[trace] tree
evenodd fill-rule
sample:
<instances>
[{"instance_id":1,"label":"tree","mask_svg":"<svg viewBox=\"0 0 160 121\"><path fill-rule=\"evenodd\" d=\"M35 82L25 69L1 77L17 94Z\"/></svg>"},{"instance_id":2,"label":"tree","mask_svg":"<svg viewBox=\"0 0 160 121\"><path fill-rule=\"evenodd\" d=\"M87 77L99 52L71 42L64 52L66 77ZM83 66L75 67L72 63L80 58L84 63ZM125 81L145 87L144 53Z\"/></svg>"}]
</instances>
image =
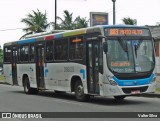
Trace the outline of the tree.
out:
<instances>
[{"instance_id":1,"label":"tree","mask_svg":"<svg viewBox=\"0 0 160 121\"><path fill-rule=\"evenodd\" d=\"M63 15L64 19L60 18L62 17L57 17L57 20L60 20L61 23L57 25L58 28L66 30L70 30L75 29L74 26L75 28L75 23L74 25L75 20L73 20L73 13L69 13L69 11L65 10L64 13L64 17Z\"/></svg>"},{"instance_id":2,"label":"tree","mask_svg":"<svg viewBox=\"0 0 160 121\"><path fill-rule=\"evenodd\" d=\"M40 12L37 8L37 12L33 10L32 9L33 14L29 13L25 19L24 17L21 21L21 22L26 24L27 27L24 29L22 30L26 32L26 34L21 37L23 37L29 34L42 32L46 31L46 30L49 25L47 21L47 15L45 10L45 13Z\"/></svg>"},{"instance_id":3,"label":"tree","mask_svg":"<svg viewBox=\"0 0 160 121\"><path fill-rule=\"evenodd\" d=\"M76 29L88 27L88 23L90 21L85 19L87 18L81 18L79 15L76 19L75 23L75 27Z\"/></svg>"},{"instance_id":4,"label":"tree","mask_svg":"<svg viewBox=\"0 0 160 121\"><path fill-rule=\"evenodd\" d=\"M71 30L75 29L84 28L88 26L88 20L85 19L87 18L82 18L79 16L75 18L77 19L73 19L73 13L70 13L67 9L66 11L65 9L64 14L63 18L62 18L58 16L57 19L58 21L59 19L60 23L56 25L56 29L61 30ZM52 24L54 29L55 27L54 28L55 25L54 21Z\"/></svg>"},{"instance_id":5,"label":"tree","mask_svg":"<svg viewBox=\"0 0 160 121\"><path fill-rule=\"evenodd\" d=\"M124 24L129 25L136 25L137 24L137 20L136 19L132 19L129 17L125 17L127 18L123 18L122 20Z\"/></svg>"}]
</instances>

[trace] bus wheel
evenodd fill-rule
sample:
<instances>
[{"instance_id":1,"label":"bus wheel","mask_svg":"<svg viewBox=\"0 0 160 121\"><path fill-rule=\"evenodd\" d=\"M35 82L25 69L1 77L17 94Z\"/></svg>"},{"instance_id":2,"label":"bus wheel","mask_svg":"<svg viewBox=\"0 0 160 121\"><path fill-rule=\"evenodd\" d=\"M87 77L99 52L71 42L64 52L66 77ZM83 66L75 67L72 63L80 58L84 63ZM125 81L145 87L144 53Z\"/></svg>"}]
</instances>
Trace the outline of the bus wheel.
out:
<instances>
[{"instance_id":1,"label":"bus wheel","mask_svg":"<svg viewBox=\"0 0 160 121\"><path fill-rule=\"evenodd\" d=\"M24 80L24 92L27 94L37 94L38 92L39 91L35 88L31 88L30 85L28 77L27 76Z\"/></svg>"},{"instance_id":2,"label":"bus wheel","mask_svg":"<svg viewBox=\"0 0 160 121\"><path fill-rule=\"evenodd\" d=\"M84 89L81 81L77 81L75 85L75 96L77 100L83 102L81 101L85 101L89 99L89 95L84 94Z\"/></svg>"},{"instance_id":3,"label":"bus wheel","mask_svg":"<svg viewBox=\"0 0 160 121\"><path fill-rule=\"evenodd\" d=\"M127 96L115 96L113 97L117 100L122 100Z\"/></svg>"},{"instance_id":4,"label":"bus wheel","mask_svg":"<svg viewBox=\"0 0 160 121\"><path fill-rule=\"evenodd\" d=\"M26 94L30 94L31 90L29 80L27 76L24 80L24 91Z\"/></svg>"}]
</instances>

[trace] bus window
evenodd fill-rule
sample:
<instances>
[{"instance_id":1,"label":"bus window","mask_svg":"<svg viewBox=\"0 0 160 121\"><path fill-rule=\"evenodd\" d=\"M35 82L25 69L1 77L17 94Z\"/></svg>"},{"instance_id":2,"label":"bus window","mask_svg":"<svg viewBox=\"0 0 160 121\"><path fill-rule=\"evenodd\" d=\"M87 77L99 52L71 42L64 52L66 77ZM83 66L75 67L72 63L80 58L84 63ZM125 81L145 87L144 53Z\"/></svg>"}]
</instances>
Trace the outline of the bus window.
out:
<instances>
[{"instance_id":1,"label":"bus window","mask_svg":"<svg viewBox=\"0 0 160 121\"><path fill-rule=\"evenodd\" d=\"M30 62L34 62L35 50L34 45L30 45Z\"/></svg>"},{"instance_id":2,"label":"bus window","mask_svg":"<svg viewBox=\"0 0 160 121\"><path fill-rule=\"evenodd\" d=\"M100 55L99 62L99 70L102 75L103 73L103 51L102 42L100 42L100 50L99 57Z\"/></svg>"},{"instance_id":3,"label":"bus window","mask_svg":"<svg viewBox=\"0 0 160 121\"><path fill-rule=\"evenodd\" d=\"M70 57L71 60L80 59L84 58L83 57L83 36L79 37L75 37L70 39L70 48L69 52L71 53L69 53Z\"/></svg>"},{"instance_id":4,"label":"bus window","mask_svg":"<svg viewBox=\"0 0 160 121\"><path fill-rule=\"evenodd\" d=\"M17 46L18 53L17 54L17 63L21 62L20 61L20 46Z\"/></svg>"},{"instance_id":5,"label":"bus window","mask_svg":"<svg viewBox=\"0 0 160 121\"><path fill-rule=\"evenodd\" d=\"M55 40L55 60L68 60L68 39L63 39L61 40Z\"/></svg>"},{"instance_id":6,"label":"bus window","mask_svg":"<svg viewBox=\"0 0 160 121\"><path fill-rule=\"evenodd\" d=\"M11 62L11 48L10 47L6 47L4 53L4 62Z\"/></svg>"},{"instance_id":7,"label":"bus window","mask_svg":"<svg viewBox=\"0 0 160 121\"><path fill-rule=\"evenodd\" d=\"M21 62L24 62L29 60L29 46L27 45L23 45L25 46L21 46L20 51L20 58Z\"/></svg>"},{"instance_id":8,"label":"bus window","mask_svg":"<svg viewBox=\"0 0 160 121\"><path fill-rule=\"evenodd\" d=\"M53 60L53 41L48 41L50 42L46 42L46 61L50 61Z\"/></svg>"}]
</instances>

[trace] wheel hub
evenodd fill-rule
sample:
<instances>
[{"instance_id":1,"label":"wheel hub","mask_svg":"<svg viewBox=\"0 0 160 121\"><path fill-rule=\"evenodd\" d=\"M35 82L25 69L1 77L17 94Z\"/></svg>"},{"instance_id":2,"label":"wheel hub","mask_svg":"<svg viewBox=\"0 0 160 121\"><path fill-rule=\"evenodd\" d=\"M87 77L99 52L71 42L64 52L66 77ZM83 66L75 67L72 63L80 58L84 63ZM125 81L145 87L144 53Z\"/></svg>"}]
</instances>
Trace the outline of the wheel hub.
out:
<instances>
[{"instance_id":1,"label":"wheel hub","mask_svg":"<svg viewBox=\"0 0 160 121\"><path fill-rule=\"evenodd\" d=\"M77 93L80 97L83 93L83 87L82 86L78 86L77 91Z\"/></svg>"}]
</instances>

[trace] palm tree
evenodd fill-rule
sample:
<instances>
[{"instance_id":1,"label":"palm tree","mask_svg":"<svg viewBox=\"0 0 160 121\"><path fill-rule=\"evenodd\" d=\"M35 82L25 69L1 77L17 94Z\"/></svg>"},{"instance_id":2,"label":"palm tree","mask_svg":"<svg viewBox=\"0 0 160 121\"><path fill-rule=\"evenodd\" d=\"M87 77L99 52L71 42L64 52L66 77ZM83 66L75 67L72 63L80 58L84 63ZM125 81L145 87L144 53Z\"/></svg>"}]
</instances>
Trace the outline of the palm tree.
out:
<instances>
[{"instance_id":1,"label":"palm tree","mask_svg":"<svg viewBox=\"0 0 160 121\"><path fill-rule=\"evenodd\" d=\"M56 17L58 18L56 19L60 21L60 23L56 25L56 28L60 30L70 30L82 28L89 26L88 25L87 23L89 22L85 19L87 18L82 18L79 16L75 18L77 19L73 19L73 13L71 13L67 10L64 11L64 17L63 15L64 19L60 17ZM55 28L54 25L55 27L54 21L52 24L53 28Z\"/></svg>"},{"instance_id":2,"label":"palm tree","mask_svg":"<svg viewBox=\"0 0 160 121\"><path fill-rule=\"evenodd\" d=\"M136 25L137 24L137 20L136 19L132 19L129 17L125 17L127 18L123 18L122 20L124 24L129 25Z\"/></svg>"},{"instance_id":3,"label":"palm tree","mask_svg":"<svg viewBox=\"0 0 160 121\"><path fill-rule=\"evenodd\" d=\"M26 34L21 37L23 37L29 34L42 32L46 31L46 29L49 25L47 21L47 17L46 10L44 14L37 9L37 12L33 10L32 12L34 13L32 14L29 13L25 19L24 17L21 21L21 22L26 24L27 28L26 28L22 30L26 32Z\"/></svg>"},{"instance_id":4,"label":"palm tree","mask_svg":"<svg viewBox=\"0 0 160 121\"><path fill-rule=\"evenodd\" d=\"M87 18L81 18L79 15L76 19L75 26L76 29L88 27L88 23L90 21L85 19Z\"/></svg>"},{"instance_id":5,"label":"palm tree","mask_svg":"<svg viewBox=\"0 0 160 121\"><path fill-rule=\"evenodd\" d=\"M70 30L74 29L75 24L74 26L75 19L74 21L73 18L73 13L69 13L69 11L67 10L64 11L64 17L63 15L64 19L60 18L62 17L58 17L56 18L62 22L58 25L56 25L60 27L57 27L65 30Z\"/></svg>"}]
</instances>

